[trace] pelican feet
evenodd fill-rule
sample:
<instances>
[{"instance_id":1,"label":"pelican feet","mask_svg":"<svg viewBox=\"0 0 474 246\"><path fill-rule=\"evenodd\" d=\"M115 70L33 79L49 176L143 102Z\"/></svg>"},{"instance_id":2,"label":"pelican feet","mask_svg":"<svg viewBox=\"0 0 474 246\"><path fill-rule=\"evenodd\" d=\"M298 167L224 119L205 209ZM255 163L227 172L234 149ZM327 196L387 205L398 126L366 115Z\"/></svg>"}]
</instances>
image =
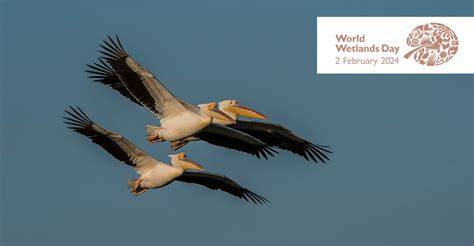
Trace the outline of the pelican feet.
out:
<instances>
[{"instance_id":1,"label":"pelican feet","mask_svg":"<svg viewBox=\"0 0 474 246\"><path fill-rule=\"evenodd\" d=\"M135 196L137 196L144 193L144 192L148 191L148 188L142 188L138 191L135 191L131 193Z\"/></svg>"},{"instance_id":2,"label":"pelican feet","mask_svg":"<svg viewBox=\"0 0 474 246\"><path fill-rule=\"evenodd\" d=\"M136 180L132 188L131 189L131 193L135 196L137 196L147 191L148 189L149 188L144 188L140 187L140 185L142 181L143 180L137 179L139 180Z\"/></svg>"},{"instance_id":3,"label":"pelican feet","mask_svg":"<svg viewBox=\"0 0 474 246\"><path fill-rule=\"evenodd\" d=\"M177 141L173 141L171 144L171 149L175 151L179 149L188 143L188 142L183 140L179 140Z\"/></svg>"},{"instance_id":4,"label":"pelican feet","mask_svg":"<svg viewBox=\"0 0 474 246\"><path fill-rule=\"evenodd\" d=\"M164 128L158 127L156 127L153 131L149 132L147 136L147 140L151 143L162 142L166 140L162 138L159 135L159 131Z\"/></svg>"},{"instance_id":5,"label":"pelican feet","mask_svg":"<svg viewBox=\"0 0 474 246\"><path fill-rule=\"evenodd\" d=\"M138 179L139 180L136 180L134 184L131 188L131 192L136 192L140 187L140 183L141 185L142 180Z\"/></svg>"}]
</instances>

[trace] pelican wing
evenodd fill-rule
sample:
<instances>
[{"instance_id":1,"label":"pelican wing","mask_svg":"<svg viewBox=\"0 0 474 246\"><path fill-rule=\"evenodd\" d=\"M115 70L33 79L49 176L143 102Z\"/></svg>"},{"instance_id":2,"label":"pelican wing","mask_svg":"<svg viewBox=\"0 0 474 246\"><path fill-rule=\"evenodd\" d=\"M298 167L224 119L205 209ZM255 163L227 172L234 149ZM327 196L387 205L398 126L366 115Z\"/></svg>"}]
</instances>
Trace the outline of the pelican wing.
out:
<instances>
[{"instance_id":1,"label":"pelican wing","mask_svg":"<svg viewBox=\"0 0 474 246\"><path fill-rule=\"evenodd\" d=\"M159 163L155 159L148 155L138 147L120 135L109 131L101 127L95 123L78 107L76 109L70 106L70 111L66 110L65 111L70 117L62 117L67 121L63 122L69 126L67 127L89 138L95 143L99 145L114 157L128 165L134 167L140 174Z\"/></svg>"},{"instance_id":2,"label":"pelican wing","mask_svg":"<svg viewBox=\"0 0 474 246\"><path fill-rule=\"evenodd\" d=\"M228 126L236 130L244 132L257 138L271 146L290 151L304 157L307 161L310 158L317 163L318 160L324 162L329 159L325 153L333 153L326 149L328 146L317 145L296 136L289 130L279 125L260 122L245 121L239 120L234 124Z\"/></svg>"},{"instance_id":3,"label":"pelican wing","mask_svg":"<svg viewBox=\"0 0 474 246\"><path fill-rule=\"evenodd\" d=\"M94 79L95 82L98 82L109 86L133 102L141 106L143 106L128 90L124 85L118 76L109 65L99 58L100 63L86 64L90 69L85 71L90 74L88 77Z\"/></svg>"},{"instance_id":4,"label":"pelican wing","mask_svg":"<svg viewBox=\"0 0 474 246\"><path fill-rule=\"evenodd\" d=\"M90 73L88 77L94 79L95 82L98 82L109 86L133 102L141 106L145 106L137 100L128 90L120 79L118 75L110 66L110 65L104 62L102 58L98 58L100 63L86 64L90 68L85 72ZM195 112L199 112L199 109L195 106L190 104L179 98L177 99L183 106L187 110ZM153 112L157 114L159 112Z\"/></svg>"},{"instance_id":5,"label":"pelican wing","mask_svg":"<svg viewBox=\"0 0 474 246\"><path fill-rule=\"evenodd\" d=\"M225 176L220 175L207 172L203 171L189 170L185 170L182 175L176 178L175 180L188 183L193 183L202 185L210 189L217 190L221 190L228 193L238 197L247 201L251 200L252 202L261 204L270 202L265 198L241 186L231 179Z\"/></svg>"},{"instance_id":6,"label":"pelican wing","mask_svg":"<svg viewBox=\"0 0 474 246\"><path fill-rule=\"evenodd\" d=\"M211 123L211 124L194 135L196 137L211 144L244 152L254 155L258 158L260 158L260 155L267 159L268 159L267 155L274 156L273 152L274 153L278 153L267 144L252 136L248 134L219 124Z\"/></svg>"},{"instance_id":7,"label":"pelican wing","mask_svg":"<svg viewBox=\"0 0 474 246\"><path fill-rule=\"evenodd\" d=\"M131 57L127 53L121 44L121 43L117 36L115 42L109 35L108 40L104 40L104 45L99 45L104 49L100 52L105 55L102 57L111 67L131 95L143 106L147 108L159 117L165 117L168 115L175 114L186 110L181 102L162 84L160 82L154 75L144 68Z\"/></svg>"}]
</instances>

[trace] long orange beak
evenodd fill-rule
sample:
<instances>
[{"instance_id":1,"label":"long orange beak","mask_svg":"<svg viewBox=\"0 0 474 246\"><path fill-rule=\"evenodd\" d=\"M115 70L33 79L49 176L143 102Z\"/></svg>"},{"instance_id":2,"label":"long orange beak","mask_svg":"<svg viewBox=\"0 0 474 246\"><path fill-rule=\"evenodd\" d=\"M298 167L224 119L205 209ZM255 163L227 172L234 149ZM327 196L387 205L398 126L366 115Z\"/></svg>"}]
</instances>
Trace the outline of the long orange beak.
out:
<instances>
[{"instance_id":1,"label":"long orange beak","mask_svg":"<svg viewBox=\"0 0 474 246\"><path fill-rule=\"evenodd\" d=\"M182 158L181 161L183 161L187 163L192 167L191 169L201 170L205 170L204 167L192 160L187 158Z\"/></svg>"},{"instance_id":2,"label":"long orange beak","mask_svg":"<svg viewBox=\"0 0 474 246\"><path fill-rule=\"evenodd\" d=\"M215 109L210 110L210 117L235 124L235 120L233 119L225 113L217 108L213 108Z\"/></svg>"},{"instance_id":3,"label":"long orange beak","mask_svg":"<svg viewBox=\"0 0 474 246\"><path fill-rule=\"evenodd\" d=\"M256 111L250 108L240 105L234 105L223 109L226 111L237 114L242 116L254 118L258 119L262 119L266 120L269 118L263 114Z\"/></svg>"}]
</instances>

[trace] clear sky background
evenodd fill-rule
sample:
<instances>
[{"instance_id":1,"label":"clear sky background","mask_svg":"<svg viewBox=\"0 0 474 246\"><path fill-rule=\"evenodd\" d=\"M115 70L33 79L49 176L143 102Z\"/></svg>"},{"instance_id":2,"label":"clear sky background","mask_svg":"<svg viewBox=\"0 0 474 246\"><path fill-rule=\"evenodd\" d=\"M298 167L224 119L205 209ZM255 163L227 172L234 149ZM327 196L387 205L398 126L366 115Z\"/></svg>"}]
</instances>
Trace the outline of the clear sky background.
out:
<instances>
[{"instance_id":1,"label":"clear sky background","mask_svg":"<svg viewBox=\"0 0 474 246\"><path fill-rule=\"evenodd\" d=\"M1 245L357 245L471 245L473 228L473 75L316 75L316 15L374 15L473 16L473 1L420 0L416 1L330 0L305 2L224 2L80 1L20 1L2 2L0 9L1 37L0 41L1 117ZM191 143L184 149L192 159L206 166L208 170L226 175L272 201L270 205L256 206L221 192L211 191L199 186L179 183L134 198L126 187L126 180L137 176L132 169L116 161L99 147L65 128L61 118L66 105L79 105L98 123L108 129L122 134L160 160L168 161L167 155L172 153L167 144L149 145L145 139L145 124L157 123L152 114L130 102L112 90L86 78L85 64L95 61L99 44L106 34L119 34L128 52L149 69L177 95L195 104L214 100L235 99L268 115L272 121L284 125L312 142L330 145L334 152L328 165L317 165L285 151L271 160L259 160L251 156L202 143Z\"/></svg>"}]
</instances>

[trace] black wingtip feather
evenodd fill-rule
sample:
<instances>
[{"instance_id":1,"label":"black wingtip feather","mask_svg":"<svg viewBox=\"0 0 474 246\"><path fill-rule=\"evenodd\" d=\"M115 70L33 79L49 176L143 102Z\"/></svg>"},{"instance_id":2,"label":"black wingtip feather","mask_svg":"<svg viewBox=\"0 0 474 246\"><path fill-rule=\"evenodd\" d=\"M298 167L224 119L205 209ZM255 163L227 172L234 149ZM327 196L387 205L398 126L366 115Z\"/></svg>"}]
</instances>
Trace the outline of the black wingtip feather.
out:
<instances>
[{"instance_id":1,"label":"black wingtip feather","mask_svg":"<svg viewBox=\"0 0 474 246\"><path fill-rule=\"evenodd\" d=\"M316 144L309 143L309 147L308 149L316 155L324 162L324 159L329 160L328 156L325 154L324 153L324 152L328 153L332 153L332 152L324 148L319 145L314 145ZM322 158L320 157L321 155L322 157Z\"/></svg>"},{"instance_id":2,"label":"black wingtip feather","mask_svg":"<svg viewBox=\"0 0 474 246\"><path fill-rule=\"evenodd\" d=\"M92 70L84 70L91 75L87 77L89 78L94 78L96 82L100 82L104 84L110 85L116 83L120 83L121 85L121 82L117 76L109 65L103 61L103 57L98 59L99 60L101 64L99 64L95 62L91 65L92 64L87 64L87 66Z\"/></svg>"},{"instance_id":3,"label":"black wingtip feather","mask_svg":"<svg viewBox=\"0 0 474 246\"><path fill-rule=\"evenodd\" d=\"M80 112L84 118L88 120L88 122L92 122L92 121L84 112L80 107L77 107L77 108Z\"/></svg>"},{"instance_id":4,"label":"black wingtip feather","mask_svg":"<svg viewBox=\"0 0 474 246\"><path fill-rule=\"evenodd\" d=\"M105 40L103 40L103 46L101 43L100 47L104 50L99 50L99 52L106 56L102 57L102 58L108 62L109 62L123 58L128 56L128 55L122 46L118 46L110 36L107 36L109 41ZM116 37L118 41L118 36L116 36Z\"/></svg>"},{"instance_id":5,"label":"black wingtip feather","mask_svg":"<svg viewBox=\"0 0 474 246\"><path fill-rule=\"evenodd\" d=\"M274 153L278 153L277 154L279 153L272 148L268 146L262 150L264 151L269 155L273 157L275 157Z\"/></svg>"},{"instance_id":6,"label":"black wingtip feather","mask_svg":"<svg viewBox=\"0 0 474 246\"><path fill-rule=\"evenodd\" d=\"M244 197L248 197L256 204L260 204L262 205L266 203L270 203L269 200L268 200L262 196L259 195L249 190L245 190L244 195Z\"/></svg>"},{"instance_id":7,"label":"black wingtip feather","mask_svg":"<svg viewBox=\"0 0 474 246\"><path fill-rule=\"evenodd\" d=\"M253 153L259 160L260 158L260 152L256 151L258 152Z\"/></svg>"},{"instance_id":8,"label":"black wingtip feather","mask_svg":"<svg viewBox=\"0 0 474 246\"><path fill-rule=\"evenodd\" d=\"M327 153L333 154L332 153L332 151L331 151L326 148L330 148L330 146L322 145L312 144L314 143L308 142L310 146L311 146L316 149L318 149Z\"/></svg>"},{"instance_id":9,"label":"black wingtip feather","mask_svg":"<svg viewBox=\"0 0 474 246\"><path fill-rule=\"evenodd\" d=\"M123 45L122 45L120 40L117 34L115 34L115 37L119 45L119 46L124 53L126 53L124 47L123 49Z\"/></svg>"},{"instance_id":10,"label":"black wingtip feather","mask_svg":"<svg viewBox=\"0 0 474 246\"><path fill-rule=\"evenodd\" d=\"M247 197L251 200L252 200L252 203L253 201L256 205L257 203L253 197L253 196L247 193L243 193L245 194L242 196Z\"/></svg>"},{"instance_id":11,"label":"black wingtip feather","mask_svg":"<svg viewBox=\"0 0 474 246\"><path fill-rule=\"evenodd\" d=\"M67 109L64 110L65 112L68 116L61 117L67 121L64 121L64 123L69 126L66 127L77 132L82 130L93 124L94 124L91 119L87 116L81 108L77 106L75 108L71 106L69 106L69 110Z\"/></svg>"},{"instance_id":12,"label":"black wingtip feather","mask_svg":"<svg viewBox=\"0 0 474 246\"><path fill-rule=\"evenodd\" d=\"M267 160L269 159L269 156L274 157L276 156L273 154L279 154L279 152L275 150L271 147L267 145L267 146L262 147L261 149L257 149L254 151L250 152L251 154L255 156L259 159L260 159L260 155L261 156Z\"/></svg>"}]
</instances>

